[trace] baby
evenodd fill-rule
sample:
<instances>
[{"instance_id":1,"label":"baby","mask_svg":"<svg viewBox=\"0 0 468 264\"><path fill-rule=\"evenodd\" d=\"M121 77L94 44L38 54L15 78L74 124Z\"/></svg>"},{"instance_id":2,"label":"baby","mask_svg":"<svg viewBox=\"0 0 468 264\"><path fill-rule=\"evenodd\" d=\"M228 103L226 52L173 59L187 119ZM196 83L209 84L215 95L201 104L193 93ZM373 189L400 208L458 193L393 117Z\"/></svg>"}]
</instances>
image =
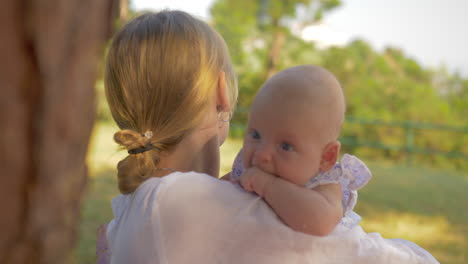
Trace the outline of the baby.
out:
<instances>
[{"instance_id":1,"label":"baby","mask_svg":"<svg viewBox=\"0 0 468 264\"><path fill-rule=\"evenodd\" d=\"M283 222L294 230L318 236L325 236L332 232L339 223L350 228L360 222L360 216L351 211L356 203L357 194L356 190L365 185L371 176L366 166L356 157L345 154L341 162L337 163L340 147L339 136L345 113L345 100L340 84L332 74L321 67L310 65L303 65L282 70L266 82L261 88L255 98L250 111L248 125L244 140L243 148L237 157L230 176L231 180L238 181L245 190L253 192L264 198L270 206Z\"/></svg>"}]
</instances>

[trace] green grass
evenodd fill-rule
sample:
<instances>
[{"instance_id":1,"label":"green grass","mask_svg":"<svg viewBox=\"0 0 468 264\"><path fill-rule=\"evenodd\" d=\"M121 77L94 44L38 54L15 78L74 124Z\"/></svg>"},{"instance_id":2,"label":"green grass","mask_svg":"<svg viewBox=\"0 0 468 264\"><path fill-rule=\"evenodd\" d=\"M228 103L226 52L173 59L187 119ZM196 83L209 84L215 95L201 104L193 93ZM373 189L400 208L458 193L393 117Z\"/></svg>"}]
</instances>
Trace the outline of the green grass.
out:
<instances>
[{"instance_id":1,"label":"green grass","mask_svg":"<svg viewBox=\"0 0 468 264\"><path fill-rule=\"evenodd\" d=\"M373 173L373 178L367 186L360 190L356 211L363 217L362 226L368 232L379 232L386 238L401 238L411 240L431 252L443 264L457 264L468 263L468 190L468 176L466 171L453 172L423 168L411 168L380 163L366 162ZM74 255L74 263L95 263L96 230L101 224L113 219L110 204L111 199L118 194L115 176L115 166L125 153L117 152L117 148L112 139L113 133L117 130L114 126L99 124L95 129L89 152L88 162L90 170L90 176L87 191L83 202L79 238ZM241 145L241 141L228 139L221 149L221 175L229 171L232 162Z\"/></svg>"}]
</instances>

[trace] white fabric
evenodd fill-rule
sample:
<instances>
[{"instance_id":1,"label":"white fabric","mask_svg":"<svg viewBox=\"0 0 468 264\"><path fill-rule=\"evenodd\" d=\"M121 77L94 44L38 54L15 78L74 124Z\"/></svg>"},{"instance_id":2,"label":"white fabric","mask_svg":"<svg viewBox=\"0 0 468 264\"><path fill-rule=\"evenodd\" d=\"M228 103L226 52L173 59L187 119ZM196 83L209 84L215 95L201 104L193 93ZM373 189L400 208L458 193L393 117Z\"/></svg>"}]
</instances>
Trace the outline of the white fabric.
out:
<instances>
[{"instance_id":1,"label":"white fabric","mask_svg":"<svg viewBox=\"0 0 468 264\"><path fill-rule=\"evenodd\" d=\"M172 263L282 263L318 263L323 264L356 263L364 264L387 263L427 264L438 263L429 253L409 241L384 239L377 233L366 234L359 225L349 230L339 226L327 237L316 237L294 231L282 223L264 201L257 196L244 191L229 182L221 181L204 174L190 173L174 173L162 178L153 178L146 181L132 195L121 195L113 199L112 204L115 217L108 226L107 237L111 254L111 263Z\"/></svg>"}]
</instances>

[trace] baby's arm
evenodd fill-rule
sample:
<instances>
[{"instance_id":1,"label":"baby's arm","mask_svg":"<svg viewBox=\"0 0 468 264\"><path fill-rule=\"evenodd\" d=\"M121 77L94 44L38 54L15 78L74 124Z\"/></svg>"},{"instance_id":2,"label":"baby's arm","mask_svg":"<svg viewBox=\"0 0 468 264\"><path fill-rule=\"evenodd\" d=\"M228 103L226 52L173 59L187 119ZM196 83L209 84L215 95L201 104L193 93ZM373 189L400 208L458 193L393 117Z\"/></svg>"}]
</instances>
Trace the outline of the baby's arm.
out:
<instances>
[{"instance_id":1,"label":"baby's arm","mask_svg":"<svg viewBox=\"0 0 468 264\"><path fill-rule=\"evenodd\" d=\"M255 192L266 200L266 201L285 224L297 231L318 236L324 236L330 234L342 218L341 187L339 184L333 184L323 185L310 189L296 185L273 175L264 172L257 168L253 167L247 169L240 179L240 183L246 190Z\"/></svg>"}]
</instances>

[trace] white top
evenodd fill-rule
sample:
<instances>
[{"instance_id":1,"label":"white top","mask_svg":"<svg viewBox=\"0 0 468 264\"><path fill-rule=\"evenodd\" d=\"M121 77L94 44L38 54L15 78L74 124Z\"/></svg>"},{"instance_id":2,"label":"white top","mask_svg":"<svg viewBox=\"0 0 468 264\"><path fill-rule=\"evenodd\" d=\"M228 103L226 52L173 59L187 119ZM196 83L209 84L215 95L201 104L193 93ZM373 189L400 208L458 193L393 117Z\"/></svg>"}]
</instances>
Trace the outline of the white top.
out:
<instances>
[{"instance_id":1,"label":"white top","mask_svg":"<svg viewBox=\"0 0 468 264\"><path fill-rule=\"evenodd\" d=\"M260 197L246 192L229 182L221 181L207 175L193 172L183 173L176 172L162 178L152 178L146 181L131 195L120 195L113 199L112 206L115 217L108 226L107 237L111 254L111 263L208 263L319 263L323 264L342 263L392 263L425 264L438 263L430 254L411 242L402 240L384 239L377 233L365 234L360 226L349 229L341 229L340 224L328 237L317 237L294 231L282 223L274 213Z\"/></svg>"}]
</instances>

